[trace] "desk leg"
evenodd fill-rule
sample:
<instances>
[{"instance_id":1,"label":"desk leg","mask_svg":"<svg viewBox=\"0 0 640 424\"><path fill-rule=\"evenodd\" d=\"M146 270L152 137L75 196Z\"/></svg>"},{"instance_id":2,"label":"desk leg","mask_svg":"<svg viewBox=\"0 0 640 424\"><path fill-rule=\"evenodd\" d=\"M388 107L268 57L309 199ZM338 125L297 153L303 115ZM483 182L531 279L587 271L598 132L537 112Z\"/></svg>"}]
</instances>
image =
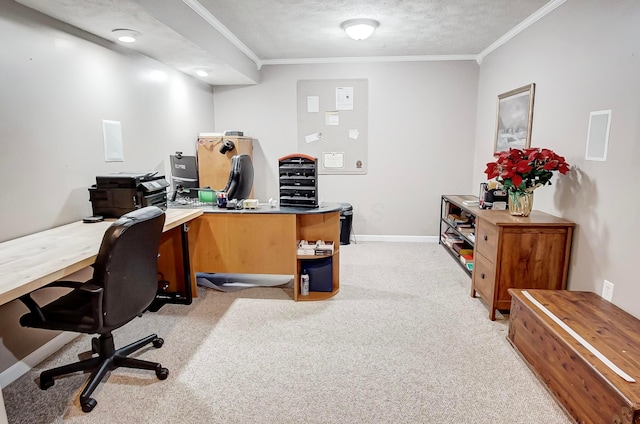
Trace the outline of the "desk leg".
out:
<instances>
[{"instance_id":1,"label":"desk leg","mask_svg":"<svg viewBox=\"0 0 640 424\"><path fill-rule=\"evenodd\" d=\"M181 226L182 255L183 261L183 269L185 284L184 293L185 291L184 300L185 300L184 304L192 304L192 291L191 270L189 249L188 232L189 228L186 223Z\"/></svg>"},{"instance_id":2,"label":"desk leg","mask_svg":"<svg viewBox=\"0 0 640 424\"><path fill-rule=\"evenodd\" d=\"M188 305L192 303L192 295L191 272L189 248L188 237L189 225L186 223L181 225L181 253L183 266L184 284L184 288L183 292L161 292L157 294L155 299L149 308L150 311L155 312L167 303Z\"/></svg>"},{"instance_id":3,"label":"desk leg","mask_svg":"<svg viewBox=\"0 0 640 424\"><path fill-rule=\"evenodd\" d=\"M2 394L1 387L0 389L0 424L8 424L8 421L6 413L5 406Z\"/></svg>"}]
</instances>

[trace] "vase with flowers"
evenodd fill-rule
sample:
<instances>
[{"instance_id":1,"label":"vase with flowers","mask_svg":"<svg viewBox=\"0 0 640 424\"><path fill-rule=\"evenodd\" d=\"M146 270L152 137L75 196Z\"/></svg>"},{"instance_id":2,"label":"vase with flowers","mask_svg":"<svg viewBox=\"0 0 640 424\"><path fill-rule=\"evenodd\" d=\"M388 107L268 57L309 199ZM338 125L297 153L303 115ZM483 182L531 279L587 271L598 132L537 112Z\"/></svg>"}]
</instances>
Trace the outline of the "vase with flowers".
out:
<instances>
[{"instance_id":1,"label":"vase with flowers","mask_svg":"<svg viewBox=\"0 0 640 424\"><path fill-rule=\"evenodd\" d=\"M563 157L546 148L536 148L518 149L510 148L509 150L499 153L495 162L488 163L485 172L489 179L494 178L503 185L503 188L509 192L509 210L512 215L528 216L532 210L533 196L533 191L540 186L551 184L551 179L555 170L565 175L569 170L569 166Z\"/></svg>"}]
</instances>

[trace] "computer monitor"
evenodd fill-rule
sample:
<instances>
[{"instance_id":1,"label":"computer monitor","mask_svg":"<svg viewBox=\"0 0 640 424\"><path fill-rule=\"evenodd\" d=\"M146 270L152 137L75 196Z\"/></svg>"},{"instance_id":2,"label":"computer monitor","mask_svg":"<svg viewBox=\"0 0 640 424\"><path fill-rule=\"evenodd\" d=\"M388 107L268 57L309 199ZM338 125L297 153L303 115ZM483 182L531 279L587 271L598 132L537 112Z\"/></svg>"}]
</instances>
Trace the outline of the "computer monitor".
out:
<instances>
[{"instance_id":1,"label":"computer monitor","mask_svg":"<svg viewBox=\"0 0 640 424\"><path fill-rule=\"evenodd\" d=\"M190 188L198 188L199 186L197 163L196 156L186 156L179 154L174 155L170 155L172 190L177 191Z\"/></svg>"}]
</instances>

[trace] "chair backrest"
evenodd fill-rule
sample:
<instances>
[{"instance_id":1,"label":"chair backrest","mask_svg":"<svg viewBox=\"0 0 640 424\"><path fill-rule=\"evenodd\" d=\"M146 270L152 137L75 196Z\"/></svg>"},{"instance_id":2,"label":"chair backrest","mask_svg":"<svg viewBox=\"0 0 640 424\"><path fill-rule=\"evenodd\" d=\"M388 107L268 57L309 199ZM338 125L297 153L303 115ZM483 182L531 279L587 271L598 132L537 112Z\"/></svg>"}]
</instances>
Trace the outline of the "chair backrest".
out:
<instances>
[{"instance_id":1,"label":"chair backrest","mask_svg":"<svg viewBox=\"0 0 640 424\"><path fill-rule=\"evenodd\" d=\"M254 172L251 156L247 154L240 154L232 157L231 167L229 179L226 187L224 191L227 193L227 199L246 199L251 192L253 186Z\"/></svg>"},{"instance_id":2,"label":"chair backrest","mask_svg":"<svg viewBox=\"0 0 640 424\"><path fill-rule=\"evenodd\" d=\"M145 310L152 302L156 296L158 285L157 264L159 247L165 219L164 211L155 206L149 206L126 214L113 223L105 232L94 267L93 281L104 288L103 298L104 328L113 329L123 325Z\"/></svg>"}]
</instances>

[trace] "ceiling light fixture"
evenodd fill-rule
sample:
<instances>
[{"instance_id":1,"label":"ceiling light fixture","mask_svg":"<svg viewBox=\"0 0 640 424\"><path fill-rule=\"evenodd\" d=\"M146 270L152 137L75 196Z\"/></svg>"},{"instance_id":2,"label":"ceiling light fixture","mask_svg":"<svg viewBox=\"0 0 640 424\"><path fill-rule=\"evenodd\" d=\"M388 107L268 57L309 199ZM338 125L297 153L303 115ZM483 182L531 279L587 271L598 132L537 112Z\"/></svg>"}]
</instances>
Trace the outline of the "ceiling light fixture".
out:
<instances>
[{"instance_id":1,"label":"ceiling light fixture","mask_svg":"<svg viewBox=\"0 0 640 424\"><path fill-rule=\"evenodd\" d=\"M364 40L371 36L375 29L379 26L379 22L372 19L353 19L345 21L341 25L342 29L346 32L349 37L355 40Z\"/></svg>"},{"instance_id":2,"label":"ceiling light fixture","mask_svg":"<svg viewBox=\"0 0 640 424\"><path fill-rule=\"evenodd\" d=\"M197 69L196 74L201 77L206 77L208 76L208 72L204 70L198 70Z\"/></svg>"},{"instance_id":3,"label":"ceiling light fixture","mask_svg":"<svg viewBox=\"0 0 640 424\"><path fill-rule=\"evenodd\" d=\"M136 41L136 37L140 35L140 33L136 31L128 29L115 29L111 31L116 37L118 40L124 43L132 43Z\"/></svg>"}]
</instances>

